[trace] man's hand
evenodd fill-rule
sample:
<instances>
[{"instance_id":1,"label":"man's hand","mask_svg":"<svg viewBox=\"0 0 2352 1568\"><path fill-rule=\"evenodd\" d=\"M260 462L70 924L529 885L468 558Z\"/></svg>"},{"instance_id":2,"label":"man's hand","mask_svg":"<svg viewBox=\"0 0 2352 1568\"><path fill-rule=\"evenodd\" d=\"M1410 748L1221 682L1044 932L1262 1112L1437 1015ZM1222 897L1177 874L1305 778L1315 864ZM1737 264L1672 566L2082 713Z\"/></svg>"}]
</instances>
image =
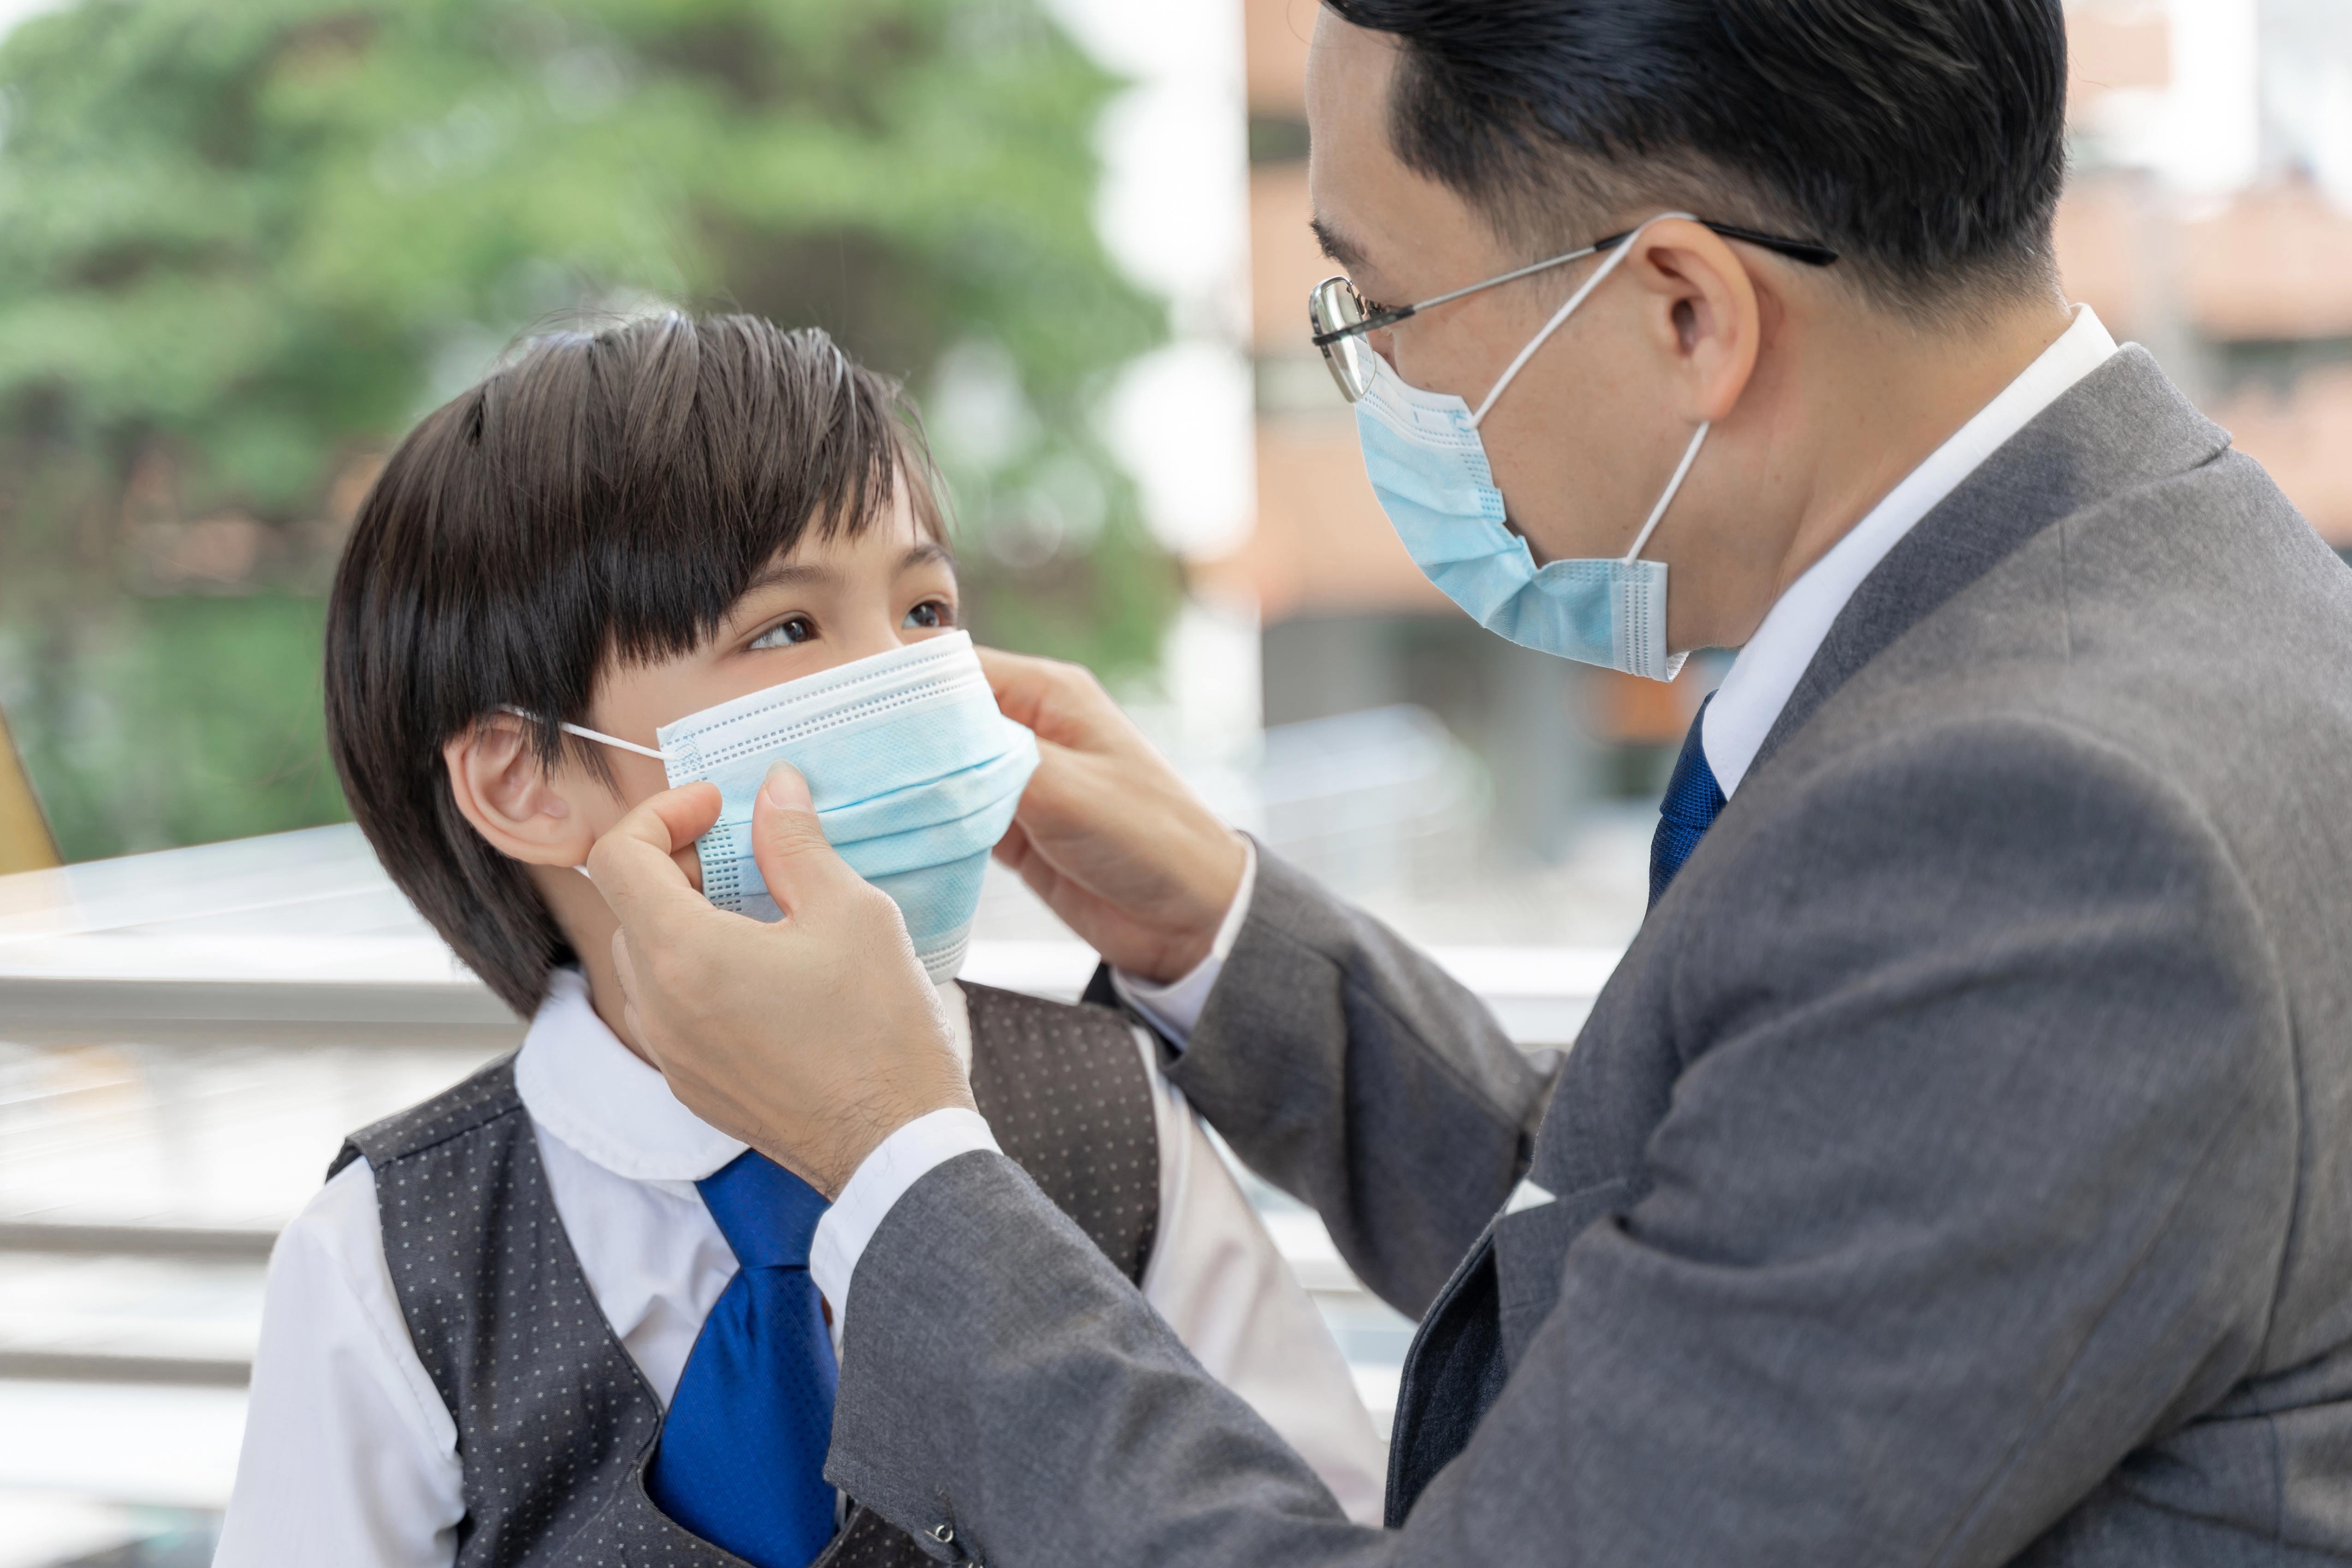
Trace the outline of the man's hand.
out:
<instances>
[{"instance_id":1,"label":"man's hand","mask_svg":"<svg viewBox=\"0 0 2352 1568\"><path fill-rule=\"evenodd\" d=\"M825 841L802 776L781 763L772 771L753 811L756 861L785 919L769 925L716 909L692 889L674 858L717 819L720 795L710 784L692 784L652 796L628 814L590 853L590 873L619 921L614 955L627 998L625 1024L683 1101L705 1120L762 1152L832 1200L875 1147L900 1126L934 1110L974 1105L964 1071L951 1047L939 998L918 961L896 904L849 869Z\"/></svg>"},{"instance_id":2,"label":"man's hand","mask_svg":"<svg viewBox=\"0 0 2352 1568\"><path fill-rule=\"evenodd\" d=\"M1198 799L1088 673L1080 667L982 648L979 653L1003 712L1036 733L1042 760L1020 803L1016 820L995 851L1065 921L1116 968L1162 984L1181 977L1206 957L1238 889L1247 857L1244 842Z\"/></svg>"}]
</instances>

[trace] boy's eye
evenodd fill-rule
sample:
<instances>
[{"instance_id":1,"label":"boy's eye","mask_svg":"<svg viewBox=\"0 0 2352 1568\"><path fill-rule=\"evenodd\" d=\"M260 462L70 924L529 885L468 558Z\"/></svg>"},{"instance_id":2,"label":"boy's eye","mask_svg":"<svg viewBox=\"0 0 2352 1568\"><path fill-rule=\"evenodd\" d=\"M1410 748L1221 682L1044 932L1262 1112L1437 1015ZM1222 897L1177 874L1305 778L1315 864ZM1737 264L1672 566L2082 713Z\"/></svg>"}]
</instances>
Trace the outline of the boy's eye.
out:
<instances>
[{"instance_id":1,"label":"boy's eye","mask_svg":"<svg viewBox=\"0 0 2352 1568\"><path fill-rule=\"evenodd\" d=\"M761 635L749 645L751 651L798 645L812 639L817 634L814 623L805 616L796 616L785 619Z\"/></svg>"},{"instance_id":2,"label":"boy's eye","mask_svg":"<svg viewBox=\"0 0 2352 1568\"><path fill-rule=\"evenodd\" d=\"M903 627L915 628L937 628L952 626L954 623L954 611L951 605L941 600L927 600L916 605L908 611L902 623Z\"/></svg>"}]
</instances>

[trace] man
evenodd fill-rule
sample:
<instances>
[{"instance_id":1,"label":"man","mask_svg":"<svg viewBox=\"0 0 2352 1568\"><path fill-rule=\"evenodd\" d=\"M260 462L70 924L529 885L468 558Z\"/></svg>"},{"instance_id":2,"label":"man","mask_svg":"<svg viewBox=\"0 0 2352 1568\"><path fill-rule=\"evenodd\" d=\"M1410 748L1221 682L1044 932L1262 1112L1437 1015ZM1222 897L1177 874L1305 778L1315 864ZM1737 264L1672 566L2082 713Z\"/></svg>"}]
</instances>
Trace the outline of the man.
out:
<instances>
[{"instance_id":1,"label":"man","mask_svg":"<svg viewBox=\"0 0 2352 1568\"><path fill-rule=\"evenodd\" d=\"M772 776L758 832L784 924L755 928L700 905L670 859L710 817L690 791L655 798L598 849L638 1029L688 1102L834 1194L814 1265L845 1338L829 1476L951 1557L993 1563L2273 1563L2352 1556L2352 977L2339 959L2352 873L2352 580L2252 462L2056 287L2049 232L2063 165L2063 40L2057 0L1328 0L1308 86L1318 227L1353 282L1318 290L1318 334L1358 408L1370 476L1415 558L1485 625L1531 645L1664 677L1691 647L1743 648L1683 752L1654 855L1654 909L1554 1082L1515 1053L1469 996L1390 933L1218 827L1079 676L1000 657L999 702L1041 735L1046 758L1002 852L1102 954L1168 1037L1171 1075L1249 1163L1316 1205L1357 1270L1423 1323L1400 1393L1385 1533L1354 1529L1265 1428L1202 1376L1116 1275L987 1142L890 911L830 857L789 771Z\"/></svg>"}]
</instances>

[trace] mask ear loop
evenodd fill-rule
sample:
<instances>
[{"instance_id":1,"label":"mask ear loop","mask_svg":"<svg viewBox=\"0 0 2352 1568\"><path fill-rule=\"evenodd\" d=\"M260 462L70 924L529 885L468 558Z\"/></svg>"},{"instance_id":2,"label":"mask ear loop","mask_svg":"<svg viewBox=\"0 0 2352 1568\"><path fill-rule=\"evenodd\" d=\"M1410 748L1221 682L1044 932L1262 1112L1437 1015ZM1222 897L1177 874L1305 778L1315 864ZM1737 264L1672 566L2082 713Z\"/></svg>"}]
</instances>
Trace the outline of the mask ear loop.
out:
<instances>
[{"instance_id":1,"label":"mask ear loop","mask_svg":"<svg viewBox=\"0 0 2352 1568\"><path fill-rule=\"evenodd\" d=\"M566 721L559 721L559 728L562 731L582 738L621 749L657 761L667 762L673 760L670 753L661 749L645 746Z\"/></svg>"},{"instance_id":2,"label":"mask ear loop","mask_svg":"<svg viewBox=\"0 0 2352 1568\"><path fill-rule=\"evenodd\" d=\"M648 747L567 721L558 721L558 728L565 732L665 763L674 760L671 753L657 748ZM536 722L543 721L539 717L513 705L500 705L497 710Z\"/></svg>"},{"instance_id":3,"label":"mask ear loop","mask_svg":"<svg viewBox=\"0 0 2352 1568\"><path fill-rule=\"evenodd\" d=\"M1471 417L1471 426L1475 429L1524 366L1603 280L1629 256L1641 235L1654 223L1670 218L1694 219L1689 213L1675 212L1657 215L1628 234L1608 258L1560 308L1538 334L1527 343L1510 363Z\"/></svg>"},{"instance_id":4,"label":"mask ear loop","mask_svg":"<svg viewBox=\"0 0 2352 1568\"><path fill-rule=\"evenodd\" d=\"M1663 518L1694 463L1701 446L1711 429L1711 422L1701 422L1672 477L1623 560L1629 562L1636 560Z\"/></svg>"}]
</instances>

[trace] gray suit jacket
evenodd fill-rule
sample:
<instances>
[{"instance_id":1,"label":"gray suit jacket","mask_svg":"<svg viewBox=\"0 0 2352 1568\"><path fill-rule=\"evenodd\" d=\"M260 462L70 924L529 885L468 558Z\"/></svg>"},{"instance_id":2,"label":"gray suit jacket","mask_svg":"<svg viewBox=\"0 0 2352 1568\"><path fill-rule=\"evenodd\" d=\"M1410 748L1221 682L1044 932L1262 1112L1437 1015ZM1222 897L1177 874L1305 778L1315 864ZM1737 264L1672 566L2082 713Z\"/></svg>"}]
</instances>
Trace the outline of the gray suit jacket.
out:
<instances>
[{"instance_id":1,"label":"gray suit jacket","mask_svg":"<svg viewBox=\"0 0 2352 1568\"><path fill-rule=\"evenodd\" d=\"M2240 1564L2352 1560L2352 577L2254 466L2176 395L2144 353L2126 349L2017 435L1891 552L1845 608L1747 780L1625 956L1555 1082L1511 1048L1473 999L1397 939L1267 856L1249 921L1175 1074L1250 1164L1313 1204L1372 1288L1423 1319L1396 1421L1391 1531L1350 1529L1300 1461L1198 1369L1123 1280L1007 1162L968 1154L915 1185L879 1228L855 1277L829 1474L857 1498L992 1566L1124 1563L1259 1568L1346 1564ZM1498 1215L1523 1175L1555 1197Z\"/></svg>"}]
</instances>

